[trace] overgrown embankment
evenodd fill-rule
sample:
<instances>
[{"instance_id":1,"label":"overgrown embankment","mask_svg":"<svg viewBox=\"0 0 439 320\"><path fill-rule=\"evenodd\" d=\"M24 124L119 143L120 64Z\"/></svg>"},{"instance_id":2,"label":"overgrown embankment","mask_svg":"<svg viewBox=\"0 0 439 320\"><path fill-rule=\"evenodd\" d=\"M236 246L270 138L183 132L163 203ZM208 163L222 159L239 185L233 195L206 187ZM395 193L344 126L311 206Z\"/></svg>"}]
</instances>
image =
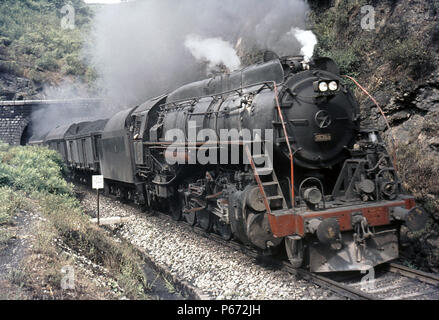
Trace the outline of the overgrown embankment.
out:
<instances>
[{"instance_id":1,"label":"overgrown embankment","mask_svg":"<svg viewBox=\"0 0 439 320\"><path fill-rule=\"evenodd\" d=\"M0 100L18 100L39 97L45 85L55 85L70 79L78 80L91 85L96 77L93 69L89 67L81 52L86 40L85 36L89 33L90 23L93 13L82 0L58 0L54 1L44 0L8 0L0 2ZM65 4L72 4L75 9L74 16L74 29L63 28L61 21L67 16L67 12L61 10Z\"/></svg>"},{"instance_id":2,"label":"overgrown embankment","mask_svg":"<svg viewBox=\"0 0 439 320\"><path fill-rule=\"evenodd\" d=\"M377 100L383 109L392 128L392 134L396 140L399 172L405 188L430 212L435 222L420 239L412 242L405 253L423 267L439 272L439 191L438 187L439 157L439 78L439 3L435 1L405 0L324 0L309 0L312 10L310 17L311 26L319 40L315 54L332 57L341 67L342 73L355 77ZM378 110L367 96L356 90L356 95L361 103L361 117L365 126L372 124L379 127L385 137L389 138L390 134ZM366 15L371 13L372 8L375 25L369 30L362 28L362 22L368 24L374 21L366 19ZM362 8L367 5L372 7Z\"/></svg>"},{"instance_id":3,"label":"overgrown embankment","mask_svg":"<svg viewBox=\"0 0 439 320\"><path fill-rule=\"evenodd\" d=\"M63 179L62 173L66 170L58 154L46 148L36 147L10 147L1 143L0 148L0 235L0 245L7 246L10 239L8 229L15 223L14 216L18 214L38 214L37 223L33 224L30 236L35 239L23 259L20 270L10 275L10 280L14 283L19 283L29 298L44 299L73 299L107 299L116 297L105 293L103 289L97 290L96 286L90 278L80 272L75 273L75 288L74 292L62 290L61 286L63 275L61 270L64 266L75 265L75 255L79 255L108 271L114 282L111 286L121 292L122 297L137 299L148 298L149 287L142 268L143 262L137 252L127 243L116 241L105 231L90 223L89 217L85 216L74 194L73 187ZM69 255L65 254L65 248L74 253Z\"/></svg>"}]
</instances>

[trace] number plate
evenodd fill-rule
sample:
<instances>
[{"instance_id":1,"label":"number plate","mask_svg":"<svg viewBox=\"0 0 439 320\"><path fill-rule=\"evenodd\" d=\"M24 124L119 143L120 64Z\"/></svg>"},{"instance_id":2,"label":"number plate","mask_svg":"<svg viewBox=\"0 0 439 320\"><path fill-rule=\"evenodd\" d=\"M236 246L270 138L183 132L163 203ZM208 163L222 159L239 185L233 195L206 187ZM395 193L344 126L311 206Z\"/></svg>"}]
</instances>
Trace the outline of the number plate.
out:
<instances>
[{"instance_id":1,"label":"number plate","mask_svg":"<svg viewBox=\"0 0 439 320\"><path fill-rule=\"evenodd\" d=\"M315 142L327 142L332 140L331 134L315 134L314 137Z\"/></svg>"}]
</instances>

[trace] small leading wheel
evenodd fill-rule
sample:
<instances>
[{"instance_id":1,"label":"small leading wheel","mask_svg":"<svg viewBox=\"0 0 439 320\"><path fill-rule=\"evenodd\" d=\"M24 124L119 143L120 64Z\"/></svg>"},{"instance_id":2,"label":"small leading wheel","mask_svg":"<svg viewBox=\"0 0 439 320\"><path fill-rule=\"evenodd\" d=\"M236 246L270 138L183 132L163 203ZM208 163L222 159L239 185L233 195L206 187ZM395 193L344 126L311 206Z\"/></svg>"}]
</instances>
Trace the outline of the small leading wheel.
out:
<instances>
[{"instance_id":1,"label":"small leading wheel","mask_svg":"<svg viewBox=\"0 0 439 320\"><path fill-rule=\"evenodd\" d=\"M302 239L298 240L295 240L288 237L286 237L285 240L285 245L288 258L291 264L294 268L299 268L302 266L304 259L304 250L303 241Z\"/></svg>"}]
</instances>

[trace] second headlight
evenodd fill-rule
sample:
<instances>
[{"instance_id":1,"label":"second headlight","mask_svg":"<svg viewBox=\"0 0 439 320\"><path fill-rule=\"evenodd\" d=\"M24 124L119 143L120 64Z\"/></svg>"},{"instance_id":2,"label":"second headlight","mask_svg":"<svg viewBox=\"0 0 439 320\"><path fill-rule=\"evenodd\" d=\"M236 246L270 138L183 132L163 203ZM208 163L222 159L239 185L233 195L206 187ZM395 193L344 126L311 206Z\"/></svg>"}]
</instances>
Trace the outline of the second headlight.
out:
<instances>
[{"instance_id":1,"label":"second headlight","mask_svg":"<svg viewBox=\"0 0 439 320\"><path fill-rule=\"evenodd\" d=\"M328 86L330 91L337 91L339 87L339 85L336 81L333 81L329 82Z\"/></svg>"}]
</instances>

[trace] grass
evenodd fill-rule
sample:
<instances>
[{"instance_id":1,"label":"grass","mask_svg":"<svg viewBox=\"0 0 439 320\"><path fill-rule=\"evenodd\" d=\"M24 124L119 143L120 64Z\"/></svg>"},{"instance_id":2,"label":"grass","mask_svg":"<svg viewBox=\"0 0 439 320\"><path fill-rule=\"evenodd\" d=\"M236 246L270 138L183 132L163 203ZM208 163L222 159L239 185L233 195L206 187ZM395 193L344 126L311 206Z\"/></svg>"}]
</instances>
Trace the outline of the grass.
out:
<instances>
[{"instance_id":1,"label":"grass","mask_svg":"<svg viewBox=\"0 0 439 320\"><path fill-rule=\"evenodd\" d=\"M429 75L434 68L429 35L419 38L418 34L411 29L411 22L403 18L383 24L379 22L386 18L386 13L380 9L391 5L381 4L375 4L376 10L375 20L377 25L375 30L369 31L361 29L361 7L371 3L365 0L339 0L329 5L314 0L310 3L314 9L310 14L311 28L319 40L314 52L315 56L326 56L331 58L339 65L341 73L357 78L363 83L370 83L374 77L378 83L369 87L377 89L384 83L401 79L411 82L415 82ZM433 36L437 26L435 24L431 32Z\"/></svg>"},{"instance_id":2,"label":"grass","mask_svg":"<svg viewBox=\"0 0 439 320\"><path fill-rule=\"evenodd\" d=\"M418 39L408 38L409 39L398 40L391 45L385 52L384 56L391 64L395 68L400 67L407 70L410 76L415 79L419 79L426 73L434 69L434 64L432 56L430 52L420 44Z\"/></svg>"},{"instance_id":3,"label":"grass","mask_svg":"<svg viewBox=\"0 0 439 320\"><path fill-rule=\"evenodd\" d=\"M73 196L73 186L64 180L62 174L66 171L65 167L57 153L46 148L29 147L25 148L16 147L14 148L6 148L6 152L0 152L0 185L6 186L29 193L38 192L56 194L60 195ZM38 163L38 166L34 165Z\"/></svg>"},{"instance_id":4,"label":"grass","mask_svg":"<svg viewBox=\"0 0 439 320\"><path fill-rule=\"evenodd\" d=\"M419 145L410 144L406 146L398 148L398 167L404 187L412 194L416 197L417 201L423 204L424 208L433 214L439 212L439 201L437 200L439 195L439 172L432 168L439 168L439 159L436 157L426 157L429 153L419 147Z\"/></svg>"},{"instance_id":5,"label":"grass","mask_svg":"<svg viewBox=\"0 0 439 320\"><path fill-rule=\"evenodd\" d=\"M66 298L60 287L62 275L59 270L64 266L73 264L71 258L67 258L62 255L62 250L55 244L58 239L74 251L107 269L124 291L125 296L131 299L147 299L150 288L142 269L143 261L136 251L127 242L117 242L104 230L91 223L86 215L82 211L79 202L75 197L73 190L73 186L65 181L62 174L67 171L59 155L55 152L44 147L10 147L4 144L0 144L0 215L5 223L9 223L15 211L25 206L41 214L45 219L44 223L40 223L35 231L36 241L29 259L26 271L28 275L26 285L38 291L38 285L34 284L35 278L34 266L40 266L39 270L44 270L39 276L39 284L44 283L47 291L53 293L53 298ZM89 283L83 278L79 283L79 293L88 292Z\"/></svg>"},{"instance_id":6,"label":"grass","mask_svg":"<svg viewBox=\"0 0 439 320\"><path fill-rule=\"evenodd\" d=\"M164 277L163 278L165 285L166 288L170 294L173 294L177 292L177 291L173 283L172 283ZM156 276L159 277L159 276L160 275Z\"/></svg>"},{"instance_id":7,"label":"grass","mask_svg":"<svg viewBox=\"0 0 439 320\"><path fill-rule=\"evenodd\" d=\"M0 187L0 226L5 225L11 224L13 217L17 211L25 207L25 202L22 194L18 193L11 188L3 186L4 187Z\"/></svg>"},{"instance_id":8,"label":"grass","mask_svg":"<svg viewBox=\"0 0 439 320\"><path fill-rule=\"evenodd\" d=\"M22 269L16 269L11 271L10 270L9 277L10 279L13 284L17 285L21 288L23 288L28 280L28 274Z\"/></svg>"},{"instance_id":9,"label":"grass","mask_svg":"<svg viewBox=\"0 0 439 320\"><path fill-rule=\"evenodd\" d=\"M6 229L4 229L0 227L0 252L7 247L11 239L12 239L15 237L13 233Z\"/></svg>"},{"instance_id":10,"label":"grass","mask_svg":"<svg viewBox=\"0 0 439 320\"><path fill-rule=\"evenodd\" d=\"M354 1L340 0L337 7L333 7L325 11L316 13L315 11L311 13L311 21L314 23L312 28L318 39L318 44L315 49L314 56L323 56L332 58L339 66L342 73L348 75L356 77L358 68L361 63L361 51L364 47L364 39L356 39L349 45L339 40L341 35L345 35L353 16L357 13L360 7L366 3L365 1Z\"/></svg>"}]
</instances>

